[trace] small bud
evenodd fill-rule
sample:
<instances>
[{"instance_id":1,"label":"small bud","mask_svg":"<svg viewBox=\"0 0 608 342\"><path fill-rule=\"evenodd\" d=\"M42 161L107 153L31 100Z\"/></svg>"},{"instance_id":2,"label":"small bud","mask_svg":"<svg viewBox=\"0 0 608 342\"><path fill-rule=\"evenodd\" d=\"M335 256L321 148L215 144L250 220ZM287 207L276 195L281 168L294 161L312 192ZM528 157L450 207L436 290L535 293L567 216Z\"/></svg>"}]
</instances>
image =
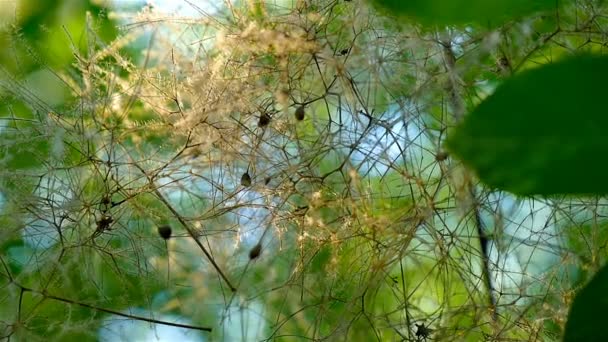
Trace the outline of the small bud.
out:
<instances>
[{"instance_id":1,"label":"small bud","mask_svg":"<svg viewBox=\"0 0 608 342\"><path fill-rule=\"evenodd\" d=\"M100 231L110 230L110 226L114 221L112 217L108 215L104 215L101 219L97 221L97 229Z\"/></svg>"},{"instance_id":2,"label":"small bud","mask_svg":"<svg viewBox=\"0 0 608 342\"><path fill-rule=\"evenodd\" d=\"M252 181L252 180L248 172L245 172L241 177L241 182L240 180L241 185L245 187L249 187L251 185Z\"/></svg>"},{"instance_id":3,"label":"small bud","mask_svg":"<svg viewBox=\"0 0 608 342\"><path fill-rule=\"evenodd\" d=\"M302 121L304 119L305 115L305 109L304 105L302 105L298 107L295 112L295 116L298 121Z\"/></svg>"},{"instance_id":4,"label":"small bud","mask_svg":"<svg viewBox=\"0 0 608 342\"><path fill-rule=\"evenodd\" d=\"M430 328L426 327L424 323L422 324L415 324L417 330L416 330L415 334L418 339L424 339L428 338L432 331Z\"/></svg>"},{"instance_id":5,"label":"small bud","mask_svg":"<svg viewBox=\"0 0 608 342\"><path fill-rule=\"evenodd\" d=\"M266 113L262 113L259 119L258 125L259 127L263 127L267 126L270 122L271 121L271 117Z\"/></svg>"},{"instance_id":6,"label":"small bud","mask_svg":"<svg viewBox=\"0 0 608 342\"><path fill-rule=\"evenodd\" d=\"M158 227L158 232L161 237L166 240L168 240L170 237L171 239L172 231L172 230L170 226L166 225L163 225Z\"/></svg>"},{"instance_id":7,"label":"small bud","mask_svg":"<svg viewBox=\"0 0 608 342\"><path fill-rule=\"evenodd\" d=\"M261 253L261 247L262 249L261 243L258 243L250 250L249 255L250 260L254 260L254 259L258 258Z\"/></svg>"},{"instance_id":8,"label":"small bud","mask_svg":"<svg viewBox=\"0 0 608 342\"><path fill-rule=\"evenodd\" d=\"M271 177L267 176L269 177L266 177L264 182L266 186L267 185L270 183L271 179Z\"/></svg>"},{"instance_id":9,"label":"small bud","mask_svg":"<svg viewBox=\"0 0 608 342\"><path fill-rule=\"evenodd\" d=\"M443 161L447 159L449 155L448 154L448 153L441 151L443 152L438 152L435 156L436 161Z\"/></svg>"}]
</instances>

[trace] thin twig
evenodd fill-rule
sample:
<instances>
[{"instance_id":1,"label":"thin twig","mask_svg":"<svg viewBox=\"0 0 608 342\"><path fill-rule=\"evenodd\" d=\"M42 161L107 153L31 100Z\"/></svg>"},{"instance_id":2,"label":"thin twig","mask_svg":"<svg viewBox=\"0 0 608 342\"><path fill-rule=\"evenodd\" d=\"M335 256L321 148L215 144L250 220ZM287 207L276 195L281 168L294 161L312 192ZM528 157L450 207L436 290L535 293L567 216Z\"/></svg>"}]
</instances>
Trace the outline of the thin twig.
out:
<instances>
[{"instance_id":1,"label":"thin twig","mask_svg":"<svg viewBox=\"0 0 608 342\"><path fill-rule=\"evenodd\" d=\"M87 308L93 310L107 313L131 319L152 323L183 328L211 332L212 328L208 327L204 327L185 324L175 323L135 315L134 315L100 307L70 299L57 296L50 294L45 291L38 291L34 289L23 286L15 282L12 282L24 292L30 292L38 294L46 298L62 302Z\"/></svg>"},{"instance_id":2,"label":"thin twig","mask_svg":"<svg viewBox=\"0 0 608 342\"><path fill-rule=\"evenodd\" d=\"M236 292L236 288L235 288L211 255L198 239L195 231L185 220L177 211L166 199L158 189L152 177L147 174L144 169L140 167L137 163L133 163L134 166L139 169L142 173L147 179L154 192L158 198L171 212L174 216L182 225L186 230L188 234L195 242L199 247L215 269L221 277L226 283L229 287L232 292Z\"/></svg>"}]
</instances>

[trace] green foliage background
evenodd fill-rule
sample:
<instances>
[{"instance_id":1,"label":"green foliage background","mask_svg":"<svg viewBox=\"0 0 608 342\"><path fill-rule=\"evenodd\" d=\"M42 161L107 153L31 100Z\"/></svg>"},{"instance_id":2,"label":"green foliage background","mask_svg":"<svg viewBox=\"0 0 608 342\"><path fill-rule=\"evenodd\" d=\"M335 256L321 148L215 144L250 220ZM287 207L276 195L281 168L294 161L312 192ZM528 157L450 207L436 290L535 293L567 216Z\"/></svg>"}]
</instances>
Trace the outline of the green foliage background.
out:
<instances>
[{"instance_id":1,"label":"green foliage background","mask_svg":"<svg viewBox=\"0 0 608 342\"><path fill-rule=\"evenodd\" d=\"M162 12L162 7L131 3L119 7L105 2L17 2L0 36L4 48L0 55L0 337L17 341L170 339L201 340L325 340L382 341L576 340L589 308L605 280L602 271L590 287L583 288L606 262L605 162L598 156L607 150L602 135L606 113L601 98L607 8L603 1L495 1L495 8L479 1L369 2L358 0L249 1L182 3L191 15ZM172 227L172 237L165 241L156 230L164 224ZM250 250L260 243L262 255L250 261ZM303 121L294 116L298 108L305 108ZM240 181L246 172L252 184ZM591 331L586 339L603 337Z\"/></svg>"}]
</instances>

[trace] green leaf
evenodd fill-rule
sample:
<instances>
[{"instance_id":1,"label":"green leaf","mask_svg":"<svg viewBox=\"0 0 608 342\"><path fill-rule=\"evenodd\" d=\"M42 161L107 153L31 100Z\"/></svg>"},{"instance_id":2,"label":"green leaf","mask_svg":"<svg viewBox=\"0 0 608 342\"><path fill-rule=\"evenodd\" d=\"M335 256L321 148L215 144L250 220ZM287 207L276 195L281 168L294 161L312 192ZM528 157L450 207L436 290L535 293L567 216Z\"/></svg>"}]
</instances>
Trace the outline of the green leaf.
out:
<instances>
[{"instance_id":1,"label":"green leaf","mask_svg":"<svg viewBox=\"0 0 608 342\"><path fill-rule=\"evenodd\" d=\"M388 13L414 17L418 20L425 24L435 24L439 25L452 24L464 24L475 23L486 26L496 26L506 21L534 13L538 11L550 9L555 6L555 0L434 0L370 0L376 5Z\"/></svg>"},{"instance_id":2,"label":"green leaf","mask_svg":"<svg viewBox=\"0 0 608 342\"><path fill-rule=\"evenodd\" d=\"M608 107L604 104L605 92L605 77L608 73L608 57L584 55L523 72L508 80L474 110L450 135L445 146L468 166L476 171L479 178L490 186L522 195L585 194L608 194L608 162L604 156L608 150L607 128L608 124Z\"/></svg>"},{"instance_id":3,"label":"green leaf","mask_svg":"<svg viewBox=\"0 0 608 342\"><path fill-rule=\"evenodd\" d=\"M605 315L608 310L608 272L608 267L604 266L584 288L577 294L571 307L565 329L564 342L575 341L608 341L608 331L605 327Z\"/></svg>"}]
</instances>

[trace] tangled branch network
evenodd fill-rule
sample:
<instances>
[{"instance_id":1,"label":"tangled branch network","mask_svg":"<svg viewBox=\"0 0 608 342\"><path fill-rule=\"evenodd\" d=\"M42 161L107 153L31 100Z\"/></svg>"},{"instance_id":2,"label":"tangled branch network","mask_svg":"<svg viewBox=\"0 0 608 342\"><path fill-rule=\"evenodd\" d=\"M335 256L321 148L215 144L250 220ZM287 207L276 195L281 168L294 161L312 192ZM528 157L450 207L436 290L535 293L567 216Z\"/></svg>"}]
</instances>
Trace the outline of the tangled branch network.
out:
<instances>
[{"instance_id":1,"label":"tangled branch network","mask_svg":"<svg viewBox=\"0 0 608 342\"><path fill-rule=\"evenodd\" d=\"M605 199L523 199L485 188L441 147L451 128L507 75L527 63L548 63L548 49L567 45L587 33L592 44L603 44L596 8L578 3L577 11L559 17L559 31L543 30L540 17L492 31L448 28L432 31L385 17L364 1L275 1L182 2L188 14L168 13L151 4L135 11L111 6L103 16L88 13L82 32L58 26L65 49L74 56L70 66L58 69L40 57L40 47L24 41L18 27L11 30L12 49L25 45L25 55L51 90L34 87L29 76L13 65L1 66L0 165L0 334L18 340L133 340L137 335L150 339L219 340L376 340L389 341L558 340L575 285L603 262L605 236L599 236L605 211ZM99 36L100 22L118 23L117 38L107 42Z\"/></svg>"}]
</instances>

